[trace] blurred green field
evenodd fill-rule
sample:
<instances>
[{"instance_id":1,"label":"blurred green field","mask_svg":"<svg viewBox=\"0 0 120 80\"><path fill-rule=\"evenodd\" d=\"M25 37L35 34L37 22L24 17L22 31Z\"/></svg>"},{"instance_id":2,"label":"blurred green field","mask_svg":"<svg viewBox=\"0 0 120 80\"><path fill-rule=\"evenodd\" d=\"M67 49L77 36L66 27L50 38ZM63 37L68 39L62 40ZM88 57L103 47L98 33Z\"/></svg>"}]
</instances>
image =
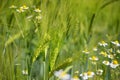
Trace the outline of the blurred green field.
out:
<instances>
[{"instance_id":1,"label":"blurred green field","mask_svg":"<svg viewBox=\"0 0 120 80\"><path fill-rule=\"evenodd\" d=\"M120 21L120 0L0 0L0 80L67 80L65 79L61 79L61 74L59 77L55 75L55 71L58 71L62 69L66 72L72 77L77 76L77 79L68 79L71 80L88 80L83 78L80 74L88 71L92 71L95 73L94 77L87 79L90 80L120 80L120 65L119 67L120 61ZM105 59L106 60L112 63L112 62L119 65L115 68L111 68L111 63L108 67L102 63ZM92 62L90 59L91 56L96 56L99 58L97 62L96 60L94 65ZM99 55L102 51L106 52L108 56L109 55L115 55L111 58L104 56ZM99 69L103 69L103 74L99 76L95 72ZM107 47L98 43L102 42L107 44ZM97 51L93 51L93 47L97 47ZM88 50L89 54L85 54Z\"/></svg>"}]
</instances>

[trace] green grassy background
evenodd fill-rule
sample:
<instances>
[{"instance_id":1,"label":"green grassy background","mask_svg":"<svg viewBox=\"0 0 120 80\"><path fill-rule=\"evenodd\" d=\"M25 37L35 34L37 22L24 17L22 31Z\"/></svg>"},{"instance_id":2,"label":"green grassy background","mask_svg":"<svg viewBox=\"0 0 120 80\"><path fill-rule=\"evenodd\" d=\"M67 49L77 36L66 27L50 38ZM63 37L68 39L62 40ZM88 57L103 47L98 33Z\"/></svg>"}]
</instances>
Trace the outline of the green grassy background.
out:
<instances>
[{"instance_id":1,"label":"green grassy background","mask_svg":"<svg viewBox=\"0 0 120 80\"><path fill-rule=\"evenodd\" d=\"M77 70L81 71L80 72L88 70L88 68L91 68L83 57L82 51L86 48L90 49L91 50L98 42L102 40L106 40L107 42L112 40L116 40L116 39L120 41L120 0L0 0L0 80L33 80L33 78L36 80L56 80L53 75L54 70L64 69L72 65L71 74L74 75L73 73ZM38 14L33 11L34 10L34 6L41 9L42 11L41 16L42 14L42 18L39 22L33 17L30 21L26 18L31 15L35 16ZM29 8L26 12L22 13L18 13L15 9L12 9L8 8L12 5L16 5L18 7L25 5L29 7ZM119 74L120 67L119 70L115 70L119 73L111 77L111 79L112 80L119 80L120 72ZM22 70L24 70L25 69L29 70L28 71L28 75L26 76L22 74ZM99 76L98 78L93 79L96 80L100 80ZM110 80L110 79L104 79L105 75L102 80ZM16 65L19 64L21 65Z\"/></svg>"}]
</instances>

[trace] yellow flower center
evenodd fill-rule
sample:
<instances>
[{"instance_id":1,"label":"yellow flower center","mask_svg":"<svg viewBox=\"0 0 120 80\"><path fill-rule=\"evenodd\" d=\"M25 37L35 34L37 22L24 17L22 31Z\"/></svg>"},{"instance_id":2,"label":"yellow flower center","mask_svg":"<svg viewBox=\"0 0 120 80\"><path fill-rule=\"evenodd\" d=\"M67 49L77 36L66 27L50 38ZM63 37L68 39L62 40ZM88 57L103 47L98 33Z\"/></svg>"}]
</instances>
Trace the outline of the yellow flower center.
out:
<instances>
[{"instance_id":1,"label":"yellow flower center","mask_svg":"<svg viewBox=\"0 0 120 80\"><path fill-rule=\"evenodd\" d=\"M105 60L105 64L108 64L110 62L106 61Z\"/></svg>"},{"instance_id":2,"label":"yellow flower center","mask_svg":"<svg viewBox=\"0 0 120 80\"><path fill-rule=\"evenodd\" d=\"M109 55L110 58L114 58L113 57L112 53L111 55Z\"/></svg>"},{"instance_id":3,"label":"yellow flower center","mask_svg":"<svg viewBox=\"0 0 120 80\"><path fill-rule=\"evenodd\" d=\"M96 60L98 58L96 56L92 56L92 60Z\"/></svg>"},{"instance_id":4,"label":"yellow flower center","mask_svg":"<svg viewBox=\"0 0 120 80\"><path fill-rule=\"evenodd\" d=\"M117 41L114 42L117 44L119 44L119 42Z\"/></svg>"},{"instance_id":5,"label":"yellow flower center","mask_svg":"<svg viewBox=\"0 0 120 80\"><path fill-rule=\"evenodd\" d=\"M25 9L27 9L29 8L25 5L24 5L19 8L23 10Z\"/></svg>"},{"instance_id":6,"label":"yellow flower center","mask_svg":"<svg viewBox=\"0 0 120 80\"><path fill-rule=\"evenodd\" d=\"M23 5L23 8L26 8L26 5Z\"/></svg>"},{"instance_id":7,"label":"yellow flower center","mask_svg":"<svg viewBox=\"0 0 120 80\"><path fill-rule=\"evenodd\" d=\"M75 79L80 79L76 76L72 77Z\"/></svg>"},{"instance_id":8,"label":"yellow flower center","mask_svg":"<svg viewBox=\"0 0 120 80\"><path fill-rule=\"evenodd\" d=\"M41 12L41 11L38 7L37 9L36 7L35 12Z\"/></svg>"},{"instance_id":9,"label":"yellow flower center","mask_svg":"<svg viewBox=\"0 0 120 80\"><path fill-rule=\"evenodd\" d=\"M63 77L66 75L65 71L64 73L63 71L60 76Z\"/></svg>"},{"instance_id":10,"label":"yellow flower center","mask_svg":"<svg viewBox=\"0 0 120 80\"><path fill-rule=\"evenodd\" d=\"M86 50L85 48L85 52L88 52L87 48Z\"/></svg>"},{"instance_id":11,"label":"yellow flower center","mask_svg":"<svg viewBox=\"0 0 120 80\"><path fill-rule=\"evenodd\" d=\"M22 12L23 10L24 9L20 8L19 11Z\"/></svg>"},{"instance_id":12,"label":"yellow flower center","mask_svg":"<svg viewBox=\"0 0 120 80\"><path fill-rule=\"evenodd\" d=\"M118 61L117 60L113 60L113 64L118 64Z\"/></svg>"},{"instance_id":13,"label":"yellow flower center","mask_svg":"<svg viewBox=\"0 0 120 80\"><path fill-rule=\"evenodd\" d=\"M92 73L93 72L89 71L88 70L87 75L92 75Z\"/></svg>"},{"instance_id":14,"label":"yellow flower center","mask_svg":"<svg viewBox=\"0 0 120 80\"><path fill-rule=\"evenodd\" d=\"M41 9L37 8L36 11L39 11Z\"/></svg>"},{"instance_id":15,"label":"yellow flower center","mask_svg":"<svg viewBox=\"0 0 120 80\"><path fill-rule=\"evenodd\" d=\"M16 6L15 5L11 5L10 8L16 8Z\"/></svg>"},{"instance_id":16,"label":"yellow flower center","mask_svg":"<svg viewBox=\"0 0 120 80\"><path fill-rule=\"evenodd\" d=\"M79 73L79 71L75 71L75 73Z\"/></svg>"},{"instance_id":17,"label":"yellow flower center","mask_svg":"<svg viewBox=\"0 0 120 80\"><path fill-rule=\"evenodd\" d=\"M103 41L100 42L103 44L105 44L105 42Z\"/></svg>"}]
</instances>

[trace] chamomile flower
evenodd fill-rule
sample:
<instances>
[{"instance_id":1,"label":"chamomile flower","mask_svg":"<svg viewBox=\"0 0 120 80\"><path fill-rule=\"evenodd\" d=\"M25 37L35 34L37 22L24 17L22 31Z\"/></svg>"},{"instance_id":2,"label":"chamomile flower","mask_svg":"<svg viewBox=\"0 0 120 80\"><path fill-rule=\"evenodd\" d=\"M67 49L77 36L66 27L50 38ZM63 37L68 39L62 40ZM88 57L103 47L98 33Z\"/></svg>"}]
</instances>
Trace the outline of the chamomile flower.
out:
<instances>
[{"instance_id":1,"label":"chamomile flower","mask_svg":"<svg viewBox=\"0 0 120 80\"><path fill-rule=\"evenodd\" d=\"M12 5L8 8L14 8L12 9L18 8L14 5Z\"/></svg>"},{"instance_id":2,"label":"chamomile flower","mask_svg":"<svg viewBox=\"0 0 120 80\"><path fill-rule=\"evenodd\" d=\"M36 16L37 21L38 20L41 20L43 18L41 17L43 16L40 15Z\"/></svg>"},{"instance_id":3,"label":"chamomile flower","mask_svg":"<svg viewBox=\"0 0 120 80\"><path fill-rule=\"evenodd\" d=\"M22 70L22 74L24 75L28 75L28 70Z\"/></svg>"},{"instance_id":4,"label":"chamomile flower","mask_svg":"<svg viewBox=\"0 0 120 80\"><path fill-rule=\"evenodd\" d=\"M36 8L34 11L39 13L42 12L39 8Z\"/></svg>"},{"instance_id":5,"label":"chamomile flower","mask_svg":"<svg viewBox=\"0 0 120 80\"><path fill-rule=\"evenodd\" d=\"M25 5L24 5L22 6L18 9L16 11L20 13L25 12L25 10L29 9L30 8Z\"/></svg>"},{"instance_id":6,"label":"chamomile flower","mask_svg":"<svg viewBox=\"0 0 120 80\"><path fill-rule=\"evenodd\" d=\"M103 57L107 57L108 54L106 52L102 51L98 54L105 56Z\"/></svg>"},{"instance_id":7,"label":"chamomile flower","mask_svg":"<svg viewBox=\"0 0 120 80\"><path fill-rule=\"evenodd\" d=\"M78 74L79 72L80 71L75 71L75 74Z\"/></svg>"},{"instance_id":8,"label":"chamomile flower","mask_svg":"<svg viewBox=\"0 0 120 80\"><path fill-rule=\"evenodd\" d=\"M120 46L120 44L117 40L115 41L111 41L111 43L117 46Z\"/></svg>"},{"instance_id":9,"label":"chamomile flower","mask_svg":"<svg viewBox=\"0 0 120 80\"><path fill-rule=\"evenodd\" d=\"M96 46L95 48L94 46L93 51L97 51L98 50Z\"/></svg>"},{"instance_id":10,"label":"chamomile flower","mask_svg":"<svg viewBox=\"0 0 120 80\"><path fill-rule=\"evenodd\" d=\"M110 65L109 61L103 61L102 63L105 65Z\"/></svg>"},{"instance_id":11,"label":"chamomile flower","mask_svg":"<svg viewBox=\"0 0 120 80\"><path fill-rule=\"evenodd\" d=\"M24 12L26 10L20 8L20 9L15 10L20 13Z\"/></svg>"},{"instance_id":12,"label":"chamomile flower","mask_svg":"<svg viewBox=\"0 0 120 80\"><path fill-rule=\"evenodd\" d=\"M81 73L80 76L80 78L81 76L83 80L87 80L88 78L86 71L85 73Z\"/></svg>"},{"instance_id":13,"label":"chamomile flower","mask_svg":"<svg viewBox=\"0 0 120 80\"><path fill-rule=\"evenodd\" d=\"M63 71L64 70L58 70L60 71L56 71L55 70L54 75L60 79L61 80L70 80L70 75Z\"/></svg>"},{"instance_id":14,"label":"chamomile flower","mask_svg":"<svg viewBox=\"0 0 120 80\"><path fill-rule=\"evenodd\" d=\"M30 8L25 5L24 5L19 8L25 10L29 9Z\"/></svg>"},{"instance_id":15,"label":"chamomile flower","mask_svg":"<svg viewBox=\"0 0 120 80\"><path fill-rule=\"evenodd\" d=\"M110 64L111 69L112 68L117 68L115 67L119 66L119 64L117 60L113 60Z\"/></svg>"},{"instance_id":16,"label":"chamomile flower","mask_svg":"<svg viewBox=\"0 0 120 80\"><path fill-rule=\"evenodd\" d=\"M88 71L87 74L89 78L91 78L95 75L94 72Z\"/></svg>"},{"instance_id":17,"label":"chamomile flower","mask_svg":"<svg viewBox=\"0 0 120 80\"><path fill-rule=\"evenodd\" d=\"M114 57L111 53L110 55L109 53L108 58L113 59Z\"/></svg>"},{"instance_id":18,"label":"chamomile flower","mask_svg":"<svg viewBox=\"0 0 120 80\"><path fill-rule=\"evenodd\" d=\"M108 44L104 41L102 41L98 43L100 46L106 47Z\"/></svg>"},{"instance_id":19,"label":"chamomile flower","mask_svg":"<svg viewBox=\"0 0 120 80\"><path fill-rule=\"evenodd\" d=\"M83 80L87 80L88 78L92 78L95 74L95 73L91 71L87 71L89 72L86 72L79 75L81 76Z\"/></svg>"},{"instance_id":20,"label":"chamomile flower","mask_svg":"<svg viewBox=\"0 0 120 80\"><path fill-rule=\"evenodd\" d=\"M117 50L117 53L120 53L120 50Z\"/></svg>"},{"instance_id":21,"label":"chamomile flower","mask_svg":"<svg viewBox=\"0 0 120 80\"><path fill-rule=\"evenodd\" d=\"M86 49L83 51L82 52L86 54L87 54L91 53Z\"/></svg>"},{"instance_id":22,"label":"chamomile flower","mask_svg":"<svg viewBox=\"0 0 120 80\"><path fill-rule=\"evenodd\" d=\"M88 59L95 61L99 60L98 57L94 56L93 56Z\"/></svg>"},{"instance_id":23,"label":"chamomile flower","mask_svg":"<svg viewBox=\"0 0 120 80\"><path fill-rule=\"evenodd\" d=\"M96 73L98 75L102 75L103 71L102 69L98 69Z\"/></svg>"},{"instance_id":24,"label":"chamomile flower","mask_svg":"<svg viewBox=\"0 0 120 80\"><path fill-rule=\"evenodd\" d=\"M74 77L69 80L80 80L78 76L74 76Z\"/></svg>"}]
</instances>

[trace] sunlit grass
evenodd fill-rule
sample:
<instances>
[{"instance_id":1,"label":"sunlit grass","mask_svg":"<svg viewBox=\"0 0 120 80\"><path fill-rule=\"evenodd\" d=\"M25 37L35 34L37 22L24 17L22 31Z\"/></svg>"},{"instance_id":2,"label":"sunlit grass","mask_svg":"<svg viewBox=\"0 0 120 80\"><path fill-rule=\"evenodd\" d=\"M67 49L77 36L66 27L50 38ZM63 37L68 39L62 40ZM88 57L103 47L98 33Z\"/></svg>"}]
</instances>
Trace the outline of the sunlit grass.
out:
<instances>
[{"instance_id":1,"label":"sunlit grass","mask_svg":"<svg viewBox=\"0 0 120 80\"><path fill-rule=\"evenodd\" d=\"M22 1L15 0L7 1L1 0L0 5L0 80L88 80L86 79L93 80L119 80L120 72L120 41L120 14L119 16L120 10L120 0L20 0Z\"/></svg>"}]
</instances>

